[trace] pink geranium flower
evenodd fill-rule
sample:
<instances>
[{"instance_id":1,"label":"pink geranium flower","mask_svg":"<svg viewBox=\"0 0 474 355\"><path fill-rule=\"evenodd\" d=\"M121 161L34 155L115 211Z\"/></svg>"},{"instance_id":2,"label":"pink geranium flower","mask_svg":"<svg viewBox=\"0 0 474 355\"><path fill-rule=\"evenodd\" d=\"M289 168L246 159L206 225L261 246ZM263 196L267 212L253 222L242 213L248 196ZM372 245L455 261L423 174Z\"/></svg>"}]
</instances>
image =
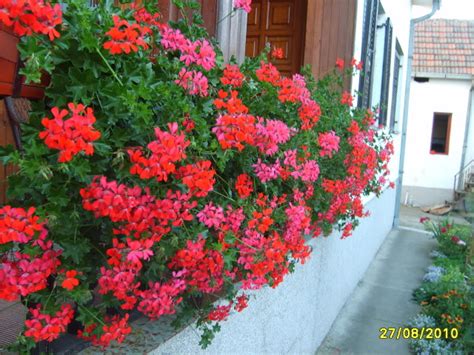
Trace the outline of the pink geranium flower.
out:
<instances>
[{"instance_id":1,"label":"pink geranium flower","mask_svg":"<svg viewBox=\"0 0 474 355\"><path fill-rule=\"evenodd\" d=\"M237 9L242 9L248 13L252 12L251 11L251 0L234 0L234 8Z\"/></svg>"}]
</instances>

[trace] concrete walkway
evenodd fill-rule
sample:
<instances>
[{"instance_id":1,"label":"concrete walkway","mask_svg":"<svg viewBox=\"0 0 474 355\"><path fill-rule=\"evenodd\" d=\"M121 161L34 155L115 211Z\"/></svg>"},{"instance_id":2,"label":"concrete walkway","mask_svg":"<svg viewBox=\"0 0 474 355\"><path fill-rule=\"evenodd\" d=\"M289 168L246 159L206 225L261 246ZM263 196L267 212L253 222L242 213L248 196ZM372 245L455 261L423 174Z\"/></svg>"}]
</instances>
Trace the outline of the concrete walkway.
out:
<instances>
[{"instance_id":1,"label":"concrete walkway","mask_svg":"<svg viewBox=\"0 0 474 355\"><path fill-rule=\"evenodd\" d=\"M402 327L418 312L419 307L412 299L412 291L420 284L426 268L431 264L430 252L434 249L436 242L428 233L405 229L393 230L386 239L368 270L339 314L331 329L316 354L320 355L359 354L410 354L408 340L379 340L381 327Z\"/></svg>"}]
</instances>

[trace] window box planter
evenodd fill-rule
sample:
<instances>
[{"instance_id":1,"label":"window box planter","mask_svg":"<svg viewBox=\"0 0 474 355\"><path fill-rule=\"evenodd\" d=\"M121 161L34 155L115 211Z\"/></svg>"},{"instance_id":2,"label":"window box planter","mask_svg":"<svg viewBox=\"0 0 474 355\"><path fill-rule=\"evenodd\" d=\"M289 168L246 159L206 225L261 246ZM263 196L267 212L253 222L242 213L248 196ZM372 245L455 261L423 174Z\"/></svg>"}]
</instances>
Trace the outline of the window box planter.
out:
<instances>
[{"instance_id":1,"label":"window box planter","mask_svg":"<svg viewBox=\"0 0 474 355\"><path fill-rule=\"evenodd\" d=\"M19 57L17 46L19 39L10 29L0 24L0 48L3 48L0 52L0 97L9 96L21 97L31 99L41 99L44 95L44 89L49 83L49 76L43 75L41 83L35 83L25 84L25 78L18 73L20 68L21 63Z\"/></svg>"}]
</instances>

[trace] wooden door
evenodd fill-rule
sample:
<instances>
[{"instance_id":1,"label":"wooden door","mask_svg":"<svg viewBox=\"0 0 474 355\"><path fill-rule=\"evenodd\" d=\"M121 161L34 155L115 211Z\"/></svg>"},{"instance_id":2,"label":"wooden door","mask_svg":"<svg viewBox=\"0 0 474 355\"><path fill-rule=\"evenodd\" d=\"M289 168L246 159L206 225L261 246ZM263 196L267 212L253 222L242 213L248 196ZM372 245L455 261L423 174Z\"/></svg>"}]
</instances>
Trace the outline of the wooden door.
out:
<instances>
[{"instance_id":1,"label":"wooden door","mask_svg":"<svg viewBox=\"0 0 474 355\"><path fill-rule=\"evenodd\" d=\"M284 75L290 75L299 72L303 63L304 43L306 20L306 7L307 2L304 0L254 0L252 3L252 10L248 16L246 51L246 55L252 57L257 56L265 47L268 42L272 48L281 48L283 51L283 59L272 59L272 61Z\"/></svg>"}]
</instances>

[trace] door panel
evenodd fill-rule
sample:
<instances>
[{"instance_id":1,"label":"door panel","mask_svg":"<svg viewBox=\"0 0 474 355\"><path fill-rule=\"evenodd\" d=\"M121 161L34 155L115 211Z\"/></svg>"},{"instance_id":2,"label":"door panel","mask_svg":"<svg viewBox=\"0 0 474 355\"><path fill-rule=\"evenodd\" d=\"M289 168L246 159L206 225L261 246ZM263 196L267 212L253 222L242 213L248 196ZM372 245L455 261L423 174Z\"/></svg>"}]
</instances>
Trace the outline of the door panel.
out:
<instances>
[{"instance_id":1,"label":"door panel","mask_svg":"<svg viewBox=\"0 0 474 355\"><path fill-rule=\"evenodd\" d=\"M254 57L258 55L259 53L259 37L257 36L253 36L255 37L247 37L246 46L246 55L252 57Z\"/></svg>"},{"instance_id":2,"label":"door panel","mask_svg":"<svg viewBox=\"0 0 474 355\"><path fill-rule=\"evenodd\" d=\"M248 31L258 31L260 28L261 8L262 3L252 3L251 7L251 11L248 15L247 26Z\"/></svg>"},{"instance_id":3,"label":"door panel","mask_svg":"<svg viewBox=\"0 0 474 355\"><path fill-rule=\"evenodd\" d=\"M267 28L269 30L287 30L287 31L292 29L293 19L294 6L291 2L277 3L272 2L267 5L269 6L268 11L269 17L268 15Z\"/></svg>"},{"instance_id":4,"label":"door panel","mask_svg":"<svg viewBox=\"0 0 474 355\"><path fill-rule=\"evenodd\" d=\"M247 34L246 55L252 57L257 56L265 47L268 42L272 48L281 48L283 52L283 58L279 59L272 59L272 61L283 74L288 75L298 72L303 62L304 41L306 20L306 0L254 0L252 4L252 10L248 17Z\"/></svg>"}]
</instances>

